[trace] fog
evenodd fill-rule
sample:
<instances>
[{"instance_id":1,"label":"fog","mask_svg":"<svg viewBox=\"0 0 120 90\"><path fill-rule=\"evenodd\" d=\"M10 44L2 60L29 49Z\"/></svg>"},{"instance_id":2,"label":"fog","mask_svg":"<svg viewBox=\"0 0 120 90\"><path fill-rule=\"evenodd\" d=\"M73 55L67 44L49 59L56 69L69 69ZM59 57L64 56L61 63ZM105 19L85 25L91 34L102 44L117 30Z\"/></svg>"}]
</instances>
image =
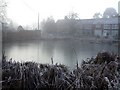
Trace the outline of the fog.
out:
<instances>
[{"instance_id":1,"label":"fog","mask_svg":"<svg viewBox=\"0 0 120 90\"><path fill-rule=\"evenodd\" d=\"M57 0L26 0L5 0L8 2L7 11L7 16L18 23L18 24L23 25L31 25L34 21L34 23L37 22L37 16L39 11L40 15L40 21L44 20L42 19L47 19L47 17L53 16L56 22L59 19L63 19L65 15L69 14L69 12L74 12L78 13L80 18L83 19L89 19L93 17L94 13L99 12L103 14L104 10L109 7L113 7L114 8L118 11L118 1L120 0L98 0L100 1L92 0L88 1L88 0Z\"/></svg>"}]
</instances>

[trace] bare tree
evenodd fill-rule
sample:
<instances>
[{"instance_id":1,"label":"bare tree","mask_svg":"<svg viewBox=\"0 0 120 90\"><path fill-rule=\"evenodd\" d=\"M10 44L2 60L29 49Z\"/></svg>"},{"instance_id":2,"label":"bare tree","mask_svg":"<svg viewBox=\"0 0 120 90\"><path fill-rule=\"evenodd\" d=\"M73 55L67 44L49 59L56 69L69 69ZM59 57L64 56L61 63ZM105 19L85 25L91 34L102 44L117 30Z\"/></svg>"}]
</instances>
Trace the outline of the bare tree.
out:
<instances>
[{"instance_id":1,"label":"bare tree","mask_svg":"<svg viewBox=\"0 0 120 90\"><path fill-rule=\"evenodd\" d=\"M1 22L5 22L6 20L6 8L7 4L5 0L0 0L0 20Z\"/></svg>"},{"instance_id":2,"label":"bare tree","mask_svg":"<svg viewBox=\"0 0 120 90\"><path fill-rule=\"evenodd\" d=\"M41 23L42 28L45 33L54 33L56 30L56 24L54 19L51 15L51 17L48 17L47 20L43 20Z\"/></svg>"},{"instance_id":3,"label":"bare tree","mask_svg":"<svg viewBox=\"0 0 120 90\"><path fill-rule=\"evenodd\" d=\"M66 16L65 15L64 19L79 19L79 15L77 13L71 12Z\"/></svg>"},{"instance_id":4,"label":"bare tree","mask_svg":"<svg viewBox=\"0 0 120 90\"><path fill-rule=\"evenodd\" d=\"M100 12L96 12L98 13L95 13L93 17L94 19L101 18L102 18L102 14Z\"/></svg>"}]
</instances>

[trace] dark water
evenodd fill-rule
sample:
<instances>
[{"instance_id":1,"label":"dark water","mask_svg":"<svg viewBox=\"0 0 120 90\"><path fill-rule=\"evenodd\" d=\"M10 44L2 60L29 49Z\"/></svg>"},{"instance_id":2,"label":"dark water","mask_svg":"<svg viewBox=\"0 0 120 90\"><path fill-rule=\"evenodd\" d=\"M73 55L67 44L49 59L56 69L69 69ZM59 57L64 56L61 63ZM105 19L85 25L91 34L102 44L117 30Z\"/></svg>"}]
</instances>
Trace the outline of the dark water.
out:
<instances>
[{"instance_id":1,"label":"dark water","mask_svg":"<svg viewBox=\"0 0 120 90\"><path fill-rule=\"evenodd\" d=\"M80 65L82 61L82 60L88 58L93 57L91 56L95 57L98 52L104 51L108 51L117 53L118 51L117 45L113 44L102 44L92 43L77 41L63 41L65 40L54 41L50 40L52 41L37 41L21 42L9 43L5 43L4 46L5 53L8 59L12 58L13 60L20 61L33 61L43 63L51 63L51 57L53 57L54 61L54 63L61 63L71 67L75 67L76 62L78 59Z\"/></svg>"}]
</instances>

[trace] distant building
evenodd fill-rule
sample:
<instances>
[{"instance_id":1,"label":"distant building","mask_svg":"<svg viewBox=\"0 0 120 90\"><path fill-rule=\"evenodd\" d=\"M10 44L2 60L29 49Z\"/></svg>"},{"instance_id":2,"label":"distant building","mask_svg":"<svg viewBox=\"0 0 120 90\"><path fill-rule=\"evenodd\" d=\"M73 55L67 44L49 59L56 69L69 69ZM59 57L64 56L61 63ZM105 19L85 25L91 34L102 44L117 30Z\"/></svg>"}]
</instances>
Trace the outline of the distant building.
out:
<instances>
[{"instance_id":1,"label":"distant building","mask_svg":"<svg viewBox=\"0 0 120 90\"><path fill-rule=\"evenodd\" d=\"M13 32L6 30L7 31L3 31L3 41L7 42L8 41L23 41L32 40L36 40L41 39L41 30L21 30Z\"/></svg>"},{"instance_id":2,"label":"distant building","mask_svg":"<svg viewBox=\"0 0 120 90\"><path fill-rule=\"evenodd\" d=\"M100 37L117 37L118 33L118 18L101 18L97 19L85 19L79 20L78 24L79 28L79 30L83 35L87 33L90 35L92 35Z\"/></svg>"},{"instance_id":3,"label":"distant building","mask_svg":"<svg viewBox=\"0 0 120 90\"><path fill-rule=\"evenodd\" d=\"M20 31L20 30L24 30L24 29L21 25L19 26L18 26L17 30Z\"/></svg>"}]
</instances>

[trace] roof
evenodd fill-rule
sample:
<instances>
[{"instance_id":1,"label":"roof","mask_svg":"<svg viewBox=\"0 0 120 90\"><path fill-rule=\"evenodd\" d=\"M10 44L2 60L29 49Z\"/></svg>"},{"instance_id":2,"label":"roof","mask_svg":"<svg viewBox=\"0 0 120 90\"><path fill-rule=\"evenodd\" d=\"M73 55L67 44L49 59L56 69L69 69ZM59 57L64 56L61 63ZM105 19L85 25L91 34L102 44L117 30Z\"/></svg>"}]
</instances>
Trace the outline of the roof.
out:
<instances>
[{"instance_id":1,"label":"roof","mask_svg":"<svg viewBox=\"0 0 120 90\"><path fill-rule=\"evenodd\" d=\"M79 20L79 23L84 24L118 24L118 18L100 18L98 19L83 19Z\"/></svg>"},{"instance_id":2,"label":"roof","mask_svg":"<svg viewBox=\"0 0 120 90\"><path fill-rule=\"evenodd\" d=\"M88 24L118 24L118 18L117 17L115 18L105 18L91 19L82 19L76 21L78 22L77 25ZM63 20L58 20L57 23L59 23L64 24L65 22L65 20L61 19Z\"/></svg>"}]
</instances>

